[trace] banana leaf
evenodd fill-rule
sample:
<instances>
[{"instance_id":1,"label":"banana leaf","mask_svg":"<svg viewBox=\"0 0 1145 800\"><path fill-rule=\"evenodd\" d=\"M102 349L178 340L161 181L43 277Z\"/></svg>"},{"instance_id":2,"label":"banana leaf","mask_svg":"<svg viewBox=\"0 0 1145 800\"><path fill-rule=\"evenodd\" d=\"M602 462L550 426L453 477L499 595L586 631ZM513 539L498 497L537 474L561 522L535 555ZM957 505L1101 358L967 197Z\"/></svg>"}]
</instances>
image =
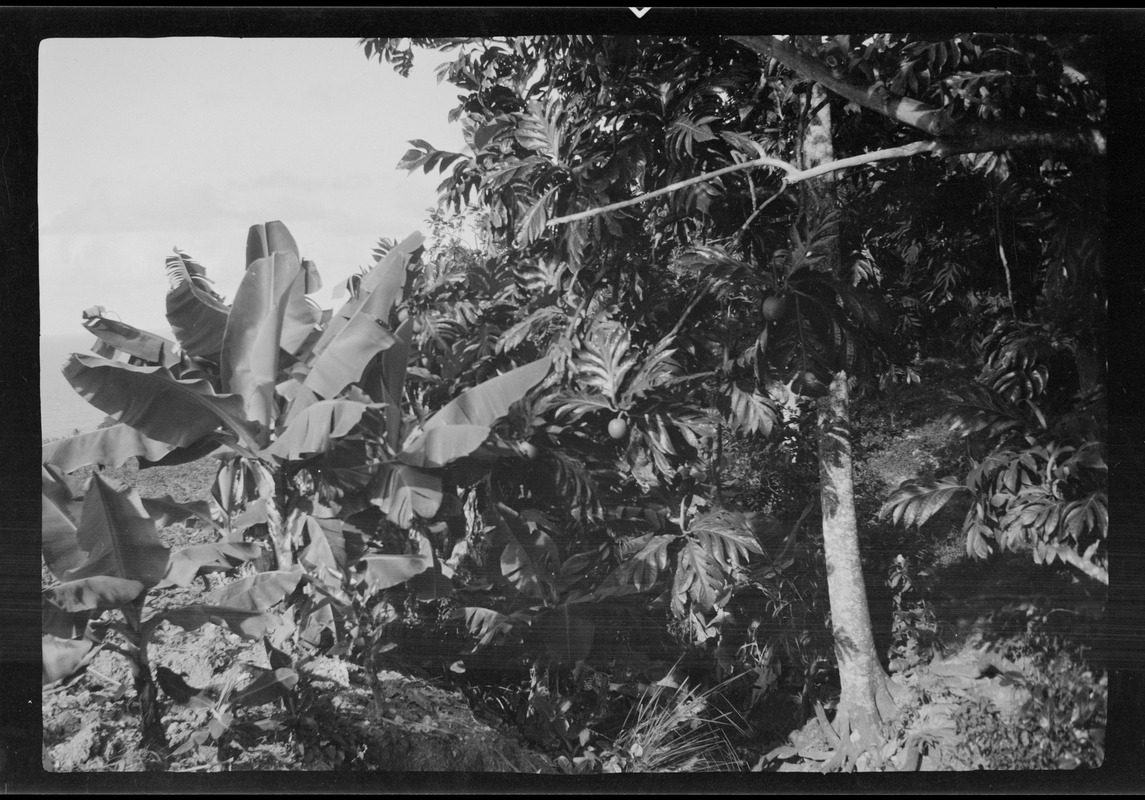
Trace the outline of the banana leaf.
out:
<instances>
[{"instance_id":1,"label":"banana leaf","mask_svg":"<svg viewBox=\"0 0 1145 800\"><path fill-rule=\"evenodd\" d=\"M57 467L67 474L86 466L118 467L134 456L153 462L161 461L178 448L174 445L148 438L130 425L120 424L49 443L42 447L42 461Z\"/></svg>"},{"instance_id":2,"label":"banana leaf","mask_svg":"<svg viewBox=\"0 0 1145 800\"><path fill-rule=\"evenodd\" d=\"M512 370L466 391L435 413L424 425L424 430L429 431L443 426L464 425L476 425L491 426L508 412L509 408L546 377L551 367L552 359L548 356Z\"/></svg>"},{"instance_id":3,"label":"banana leaf","mask_svg":"<svg viewBox=\"0 0 1145 800\"><path fill-rule=\"evenodd\" d=\"M339 567L338 560L325 533L315 520L308 515L302 515L298 521L299 526L305 529L310 542L299 555L299 560L306 568L309 575L319 583L325 584L327 588L339 587L341 583L342 568Z\"/></svg>"},{"instance_id":4,"label":"banana leaf","mask_svg":"<svg viewBox=\"0 0 1145 800\"><path fill-rule=\"evenodd\" d=\"M370 362L378 353L392 346L397 341L387 325L389 313L394 297L385 295L380 290L367 297L362 305L315 359L305 380L305 386L321 397L333 398L348 385L359 380Z\"/></svg>"},{"instance_id":5,"label":"banana leaf","mask_svg":"<svg viewBox=\"0 0 1145 800\"><path fill-rule=\"evenodd\" d=\"M290 595L305 577L301 572L281 570L261 573L247 577L212 592L208 599L211 605L236 609L261 612Z\"/></svg>"},{"instance_id":6,"label":"banana leaf","mask_svg":"<svg viewBox=\"0 0 1145 800\"><path fill-rule=\"evenodd\" d=\"M217 362L222 348L229 308L209 287L204 268L192 259L176 251L175 255L166 259L166 265L171 285L166 297L166 315L172 330L185 352L196 357L203 357Z\"/></svg>"},{"instance_id":7,"label":"banana leaf","mask_svg":"<svg viewBox=\"0 0 1145 800\"><path fill-rule=\"evenodd\" d=\"M230 519L230 532L235 535L252 526L269 522L270 518L268 511L269 498L261 497L248 503L244 509Z\"/></svg>"},{"instance_id":8,"label":"banana leaf","mask_svg":"<svg viewBox=\"0 0 1145 800\"><path fill-rule=\"evenodd\" d=\"M56 578L63 580L66 573L83 563L88 554L79 548L76 534L82 511L82 500L76 498L66 481L47 467L42 467L42 520L41 537L43 558L48 568Z\"/></svg>"},{"instance_id":9,"label":"banana leaf","mask_svg":"<svg viewBox=\"0 0 1145 800\"><path fill-rule=\"evenodd\" d=\"M266 670L260 669L254 680L231 695L230 702L237 706L254 707L274 702L289 695L299 681L299 673L288 667L283 667L278 669Z\"/></svg>"},{"instance_id":10,"label":"banana leaf","mask_svg":"<svg viewBox=\"0 0 1145 800\"><path fill-rule=\"evenodd\" d=\"M361 384L370 398L386 405L385 413L386 429L385 439L391 449L396 452L400 447L403 428L402 400L408 364L410 346L413 336L413 319L406 319L393 333L395 342L370 363L362 377Z\"/></svg>"},{"instance_id":11,"label":"banana leaf","mask_svg":"<svg viewBox=\"0 0 1145 800\"><path fill-rule=\"evenodd\" d=\"M311 260L302 260L301 279L293 284L285 307L282 333L280 344L281 348L290 355L297 355L307 351L306 345L317 341L326 312L313 300L305 295L322 285L315 266Z\"/></svg>"},{"instance_id":12,"label":"banana leaf","mask_svg":"<svg viewBox=\"0 0 1145 800\"><path fill-rule=\"evenodd\" d=\"M292 297L306 282L298 255L292 252L277 252L250 263L237 292L225 330L220 367L225 390L242 396L246 417L271 429L278 415L275 397L275 387L279 380L279 361L286 309Z\"/></svg>"},{"instance_id":13,"label":"banana leaf","mask_svg":"<svg viewBox=\"0 0 1145 800\"><path fill-rule=\"evenodd\" d=\"M98 613L90 610L68 611L62 608L46 595L42 600L41 626L43 634L47 634L64 639L76 639L83 638L87 633L90 620Z\"/></svg>"},{"instance_id":14,"label":"banana leaf","mask_svg":"<svg viewBox=\"0 0 1145 800\"><path fill-rule=\"evenodd\" d=\"M302 642L307 646L316 649L321 649L324 633L328 631L332 634L336 631L336 623L330 600L324 599L313 606L303 615L298 627L298 640Z\"/></svg>"},{"instance_id":15,"label":"banana leaf","mask_svg":"<svg viewBox=\"0 0 1145 800\"><path fill-rule=\"evenodd\" d=\"M414 435L397 456L400 461L411 466L429 469L441 468L459 459L474 453L488 439L492 432L489 426L460 424L424 430Z\"/></svg>"},{"instance_id":16,"label":"banana leaf","mask_svg":"<svg viewBox=\"0 0 1145 800\"><path fill-rule=\"evenodd\" d=\"M292 376L276 384L275 391L277 395L287 401L287 403L292 403L302 388L302 381Z\"/></svg>"},{"instance_id":17,"label":"banana leaf","mask_svg":"<svg viewBox=\"0 0 1145 800\"><path fill-rule=\"evenodd\" d=\"M92 356L73 354L63 370L64 376L84 399L97 408L138 431L147 438L182 447L197 443L222 425L238 436L247 446L259 449L261 445L256 437L257 427L244 414L242 397L217 393L207 380L178 380L166 368L133 366Z\"/></svg>"},{"instance_id":18,"label":"banana leaf","mask_svg":"<svg viewBox=\"0 0 1145 800\"><path fill-rule=\"evenodd\" d=\"M402 408L401 404L408 364L410 347L413 336L413 319L407 319L394 331L395 343L383 355L381 361L381 377L382 401L388 404L386 411L387 440L392 450L396 451L400 446L402 427Z\"/></svg>"},{"instance_id":19,"label":"banana leaf","mask_svg":"<svg viewBox=\"0 0 1145 800\"><path fill-rule=\"evenodd\" d=\"M44 591L44 598L62 611L73 612L116 608L132 603L145 589L144 584L139 581L103 575L96 576L75 580L60 584Z\"/></svg>"},{"instance_id":20,"label":"banana leaf","mask_svg":"<svg viewBox=\"0 0 1145 800\"><path fill-rule=\"evenodd\" d=\"M153 460L143 455L138 455L138 466L141 470L153 467L170 466L192 463L213 454L217 455L225 453L242 452L242 448L238 447L234 441L230 441L233 437L224 434L212 434L197 442L186 447L178 447L159 459Z\"/></svg>"},{"instance_id":21,"label":"banana leaf","mask_svg":"<svg viewBox=\"0 0 1145 800\"><path fill-rule=\"evenodd\" d=\"M352 577L356 583L365 583L370 591L379 591L399 585L429 569L434 564L431 546L427 540L419 536L421 553L409 555L367 555L357 564Z\"/></svg>"},{"instance_id":22,"label":"banana leaf","mask_svg":"<svg viewBox=\"0 0 1145 800\"><path fill-rule=\"evenodd\" d=\"M322 397L333 398L347 385L360 379L366 367L375 355L395 343L395 335L389 330L390 312L398 299L406 280L406 269L414 252L422 246L424 235L415 233L387 253L362 280L359 293L348 301L332 316L323 333L314 346L313 356L305 382L306 386Z\"/></svg>"},{"instance_id":23,"label":"banana leaf","mask_svg":"<svg viewBox=\"0 0 1145 800\"><path fill-rule=\"evenodd\" d=\"M356 314L375 291L380 293L375 303L390 298L387 311L396 301L405 281L405 272L414 252L423 246L425 236L419 232L414 232L380 259L362 279L356 296L347 301L331 318L322 336L314 347L314 356L319 356L341 332L350 319Z\"/></svg>"},{"instance_id":24,"label":"banana leaf","mask_svg":"<svg viewBox=\"0 0 1145 800\"><path fill-rule=\"evenodd\" d=\"M96 473L92 477L83 505L81 518L76 533L76 545L88 555L81 564L65 573L65 578L69 581L98 576L106 576L139 582L148 588L157 584L166 572L170 551L158 538L154 523L134 490L118 481Z\"/></svg>"},{"instance_id":25,"label":"banana leaf","mask_svg":"<svg viewBox=\"0 0 1145 800\"><path fill-rule=\"evenodd\" d=\"M205 501L194 501L185 503L177 501L169 495L159 498L142 498L142 502L145 508L155 522L157 528L161 529L169 525L181 523L193 518L202 522L213 528L218 529L220 525L212 518L209 504Z\"/></svg>"},{"instance_id":26,"label":"banana leaf","mask_svg":"<svg viewBox=\"0 0 1145 800\"><path fill-rule=\"evenodd\" d=\"M47 685L63 679L74 673L88 661L92 655L93 642L84 640L69 640L45 634L42 638L42 656L43 660L42 677L42 685Z\"/></svg>"},{"instance_id":27,"label":"banana leaf","mask_svg":"<svg viewBox=\"0 0 1145 800\"><path fill-rule=\"evenodd\" d=\"M484 646L492 643L498 638L506 634L521 621L492 609L480 607L465 607L463 611L467 628L471 634L479 638L478 646Z\"/></svg>"},{"instance_id":28,"label":"banana leaf","mask_svg":"<svg viewBox=\"0 0 1145 800\"><path fill-rule=\"evenodd\" d=\"M284 224L278 220L260 224L252 225L248 232L245 263L248 267L256 261L269 256L276 252L291 253L301 260L300 252L292 235Z\"/></svg>"},{"instance_id":29,"label":"banana leaf","mask_svg":"<svg viewBox=\"0 0 1145 800\"><path fill-rule=\"evenodd\" d=\"M344 571L350 564L355 563L365 553L367 536L353 524L337 518L307 516L308 521L317 526L326 540L334 559L336 567L339 571ZM318 535L312 526L309 530L312 537Z\"/></svg>"},{"instance_id":30,"label":"banana leaf","mask_svg":"<svg viewBox=\"0 0 1145 800\"><path fill-rule=\"evenodd\" d=\"M291 286L284 308L280 345L283 350L292 355L296 354L313 332L322 319L322 310L305 296L321 288L321 279L313 262L302 258L296 243L286 226L281 221L273 221L253 226L249 229L246 256L247 270L258 260L268 258L276 253L290 253L301 262L303 280Z\"/></svg>"},{"instance_id":31,"label":"banana leaf","mask_svg":"<svg viewBox=\"0 0 1145 800\"><path fill-rule=\"evenodd\" d=\"M104 316L102 307L97 306L83 312L84 327L105 343L120 351L153 364L157 364L169 368L180 363L181 359L177 343L117 320L110 319Z\"/></svg>"},{"instance_id":32,"label":"banana leaf","mask_svg":"<svg viewBox=\"0 0 1145 800\"><path fill-rule=\"evenodd\" d=\"M44 591L42 601L42 632L63 638L78 638L84 635L88 623L94 612L121 607L133 603L146 591L146 587L139 581L99 575L59 584Z\"/></svg>"},{"instance_id":33,"label":"banana leaf","mask_svg":"<svg viewBox=\"0 0 1145 800\"><path fill-rule=\"evenodd\" d=\"M42 488L44 493L58 503L69 502L82 502L82 495L87 481L68 477L58 466L46 463L42 463Z\"/></svg>"},{"instance_id":34,"label":"banana leaf","mask_svg":"<svg viewBox=\"0 0 1145 800\"><path fill-rule=\"evenodd\" d=\"M288 381L279 385L278 389L281 395L284 388L290 393L288 407L284 416L287 425L291 424L310 407L322 400L314 391L303 384L292 385Z\"/></svg>"},{"instance_id":35,"label":"banana leaf","mask_svg":"<svg viewBox=\"0 0 1145 800\"><path fill-rule=\"evenodd\" d=\"M409 528L415 515L424 519L432 518L440 507L443 496L441 478L405 464L388 463L383 465L378 474L371 482L368 490L373 504L379 507L391 522L403 528Z\"/></svg>"},{"instance_id":36,"label":"banana leaf","mask_svg":"<svg viewBox=\"0 0 1145 800\"><path fill-rule=\"evenodd\" d=\"M261 452L264 457L276 457L283 460L291 461L328 451L333 445L333 441L350 433L360 421L368 406L362 403L348 400L328 400L315 403L295 418L271 445Z\"/></svg>"},{"instance_id":37,"label":"banana leaf","mask_svg":"<svg viewBox=\"0 0 1145 800\"><path fill-rule=\"evenodd\" d=\"M216 572L227 571L258 557L262 551L258 544L243 542L218 542L208 544L188 546L177 551L170 558L164 578L155 588L160 589L172 586L189 586L195 578L201 575Z\"/></svg>"},{"instance_id":38,"label":"banana leaf","mask_svg":"<svg viewBox=\"0 0 1145 800\"><path fill-rule=\"evenodd\" d=\"M494 545L505 544L500 555L501 573L519 592L541 600L545 598L544 586L553 584L555 570L559 556L556 544L549 535L539 528L532 527L509 507L499 503L496 508L501 518L496 525Z\"/></svg>"}]
</instances>

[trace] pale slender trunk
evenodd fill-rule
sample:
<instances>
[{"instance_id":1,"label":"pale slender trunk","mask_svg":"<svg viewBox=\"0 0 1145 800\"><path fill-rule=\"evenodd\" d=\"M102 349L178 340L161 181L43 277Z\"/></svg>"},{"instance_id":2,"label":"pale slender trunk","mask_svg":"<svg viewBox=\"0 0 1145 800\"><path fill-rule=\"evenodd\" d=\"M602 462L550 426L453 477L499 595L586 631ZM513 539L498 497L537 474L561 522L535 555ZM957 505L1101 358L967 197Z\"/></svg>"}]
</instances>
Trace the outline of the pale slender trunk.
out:
<instances>
[{"instance_id":1,"label":"pale slender trunk","mask_svg":"<svg viewBox=\"0 0 1145 800\"><path fill-rule=\"evenodd\" d=\"M839 371L834 377L820 411L820 434L819 449L822 507L822 524L833 633L841 683L840 714L844 714L852 727L867 735L874 734L880 722L895 715L895 705L888 691L886 675L878 659L872 629L860 554L854 499L848 380L845 372Z\"/></svg>"},{"instance_id":2,"label":"pale slender trunk","mask_svg":"<svg viewBox=\"0 0 1145 800\"><path fill-rule=\"evenodd\" d=\"M894 716L897 710L888 690L888 678L877 657L863 575L854 498L847 374L841 370L834 375L820 411L819 447L824 545L832 623L842 691L834 728L845 738L853 728L861 733L864 743L871 744L878 735L878 723ZM809 119L802 145L803 169L834 161L830 108L824 88L816 84L810 96L810 108L819 110ZM816 181L805 184L805 208L834 204L834 177L826 175ZM832 236L834 255L826 260L833 271L840 262L838 236Z\"/></svg>"}]
</instances>

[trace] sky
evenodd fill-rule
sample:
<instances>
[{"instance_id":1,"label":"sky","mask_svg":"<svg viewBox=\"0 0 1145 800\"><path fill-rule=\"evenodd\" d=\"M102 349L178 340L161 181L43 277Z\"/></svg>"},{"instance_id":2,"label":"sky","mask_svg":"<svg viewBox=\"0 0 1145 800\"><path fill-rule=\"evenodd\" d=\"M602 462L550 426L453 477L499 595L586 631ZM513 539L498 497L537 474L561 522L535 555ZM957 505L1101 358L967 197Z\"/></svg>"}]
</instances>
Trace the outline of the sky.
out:
<instances>
[{"instance_id":1,"label":"sky","mask_svg":"<svg viewBox=\"0 0 1145 800\"><path fill-rule=\"evenodd\" d=\"M370 252L380 237L403 238L417 229L429 233L425 222L443 176L395 170L411 139L423 139L443 150L464 151L461 126L446 119L457 102L457 88L437 83L432 71L448 54L417 52L413 74L404 80L387 65L368 60L354 39L117 38L44 40L39 50L39 190L41 336L82 332L81 311L100 304L125 322L171 338L165 316L166 258L176 247L199 261L229 303L242 277L248 228L257 223L280 219L292 232L303 257L315 261L325 286L313 296L323 308L335 307L332 289L372 260Z\"/></svg>"}]
</instances>

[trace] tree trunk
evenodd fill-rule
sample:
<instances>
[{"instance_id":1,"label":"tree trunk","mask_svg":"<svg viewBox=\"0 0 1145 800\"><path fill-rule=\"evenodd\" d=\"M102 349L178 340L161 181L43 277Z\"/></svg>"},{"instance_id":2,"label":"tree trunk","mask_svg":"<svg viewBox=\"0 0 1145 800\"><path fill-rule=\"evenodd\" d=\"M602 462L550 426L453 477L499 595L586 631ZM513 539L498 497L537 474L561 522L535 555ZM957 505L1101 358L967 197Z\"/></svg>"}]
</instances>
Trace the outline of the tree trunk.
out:
<instances>
[{"instance_id":1,"label":"tree trunk","mask_svg":"<svg viewBox=\"0 0 1145 800\"><path fill-rule=\"evenodd\" d=\"M896 707L888 688L888 678L879 661L874 641L861 563L854 499L849 410L848 376L841 370L834 375L819 414L819 447L824 544L832 622L842 693L833 726L841 739L837 750L841 765L853 764L856 753L849 738L852 729L860 733L858 752L880 743L879 723L896 715ZM809 98L812 112L802 142L803 169L834 161L830 108L825 90L816 83ZM804 200L807 210L834 204L834 176L826 175L804 185ZM828 237L833 251L825 261L834 273L840 261L837 235Z\"/></svg>"},{"instance_id":2,"label":"tree trunk","mask_svg":"<svg viewBox=\"0 0 1145 800\"><path fill-rule=\"evenodd\" d=\"M834 727L845 736L849 727L860 732L865 740L876 736L880 722L895 716L896 708L888 688L888 679L878 659L874 641L860 555L854 499L847 373L840 371L834 377L820 411L820 431L819 448L824 546L833 632L842 692Z\"/></svg>"}]
</instances>

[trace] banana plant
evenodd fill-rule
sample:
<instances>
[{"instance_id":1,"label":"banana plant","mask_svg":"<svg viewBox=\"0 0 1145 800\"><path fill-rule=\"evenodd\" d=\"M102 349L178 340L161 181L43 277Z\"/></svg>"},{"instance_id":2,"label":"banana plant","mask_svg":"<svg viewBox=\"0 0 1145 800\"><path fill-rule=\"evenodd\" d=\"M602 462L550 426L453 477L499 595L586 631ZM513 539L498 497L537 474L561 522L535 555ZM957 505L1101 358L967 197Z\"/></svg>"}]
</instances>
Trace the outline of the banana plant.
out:
<instances>
[{"instance_id":1,"label":"banana plant","mask_svg":"<svg viewBox=\"0 0 1145 800\"><path fill-rule=\"evenodd\" d=\"M312 602L307 610L309 627L330 627L339 596L322 588L366 584L374 589L403 581L427 569L433 561L413 534L404 553L380 553L370 547L376 524L362 526L371 506L403 529L435 516L443 500L443 475L459 462L471 468L519 453L494 431L494 425L550 371L548 357L527 363L467 390L424 419L405 411L403 404L413 325L398 309L403 292L416 269L424 238L417 232L388 250L352 287L350 296L337 311L321 311L308 296L322 284L313 263L300 257L295 240L280 221L252 226L247 245L247 270L230 307L211 288L203 266L179 251L166 264L171 283L166 306L175 342L112 320L98 306L85 314L85 327L99 338L95 354L71 356L63 374L83 397L119 422L113 426L44 447L44 462L66 474L86 466L116 466L135 456L143 467L192 461L214 452L221 463L211 495L226 538L234 544L250 539L268 542L263 588L296 585L305 578ZM333 582L321 570L341 572Z\"/></svg>"},{"instance_id":2,"label":"banana plant","mask_svg":"<svg viewBox=\"0 0 1145 800\"><path fill-rule=\"evenodd\" d=\"M130 662L141 709L141 734L145 748L166 748L166 740L148 650L153 635L165 621L192 631L209 622L225 626L245 637L263 637L275 628L279 619L261 609L208 602L158 610L148 608L150 593L174 586L188 586L199 575L232 569L256 557L260 550L256 544L224 542L191 546L172 552L157 536L156 518L165 524L173 518L165 503L147 505L131 488L98 473L92 476L81 498L61 473L46 466L42 469L43 497L43 552L45 563L59 582L43 592L43 684L67 679L85 666L102 649L123 655Z\"/></svg>"},{"instance_id":3,"label":"banana plant","mask_svg":"<svg viewBox=\"0 0 1145 800\"><path fill-rule=\"evenodd\" d=\"M338 312L319 311L307 295L322 285L313 263L300 258L293 238L279 221L251 227L247 250L247 270L231 307L207 289L205 269L182 252L169 259L168 317L177 343L108 319L101 307L85 312L85 326L99 337L96 354L74 354L64 369L65 377L84 398L116 419L120 424L46 446L43 459L68 473L87 465L116 466L135 455L146 465L175 463L216 451L225 458L215 496L226 516L240 513L257 500L268 500L277 483L276 466L331 452L347 435L371 430L370 418L384 421L384 436L377 437L383 453L372 475L380 500L403 525L410 522L407 483L420 481L414 470L437 469L480 448L497 416L544 376L548 361L543 359L499 377L456 399L421 425L408 426L402 412L402 395L412 330L393 313L424 239L418 232L389 250L359 282L355 291ZM289 564L289 551L281 537L274 539L280 561Z\"/></svg>"}]
</instances>

